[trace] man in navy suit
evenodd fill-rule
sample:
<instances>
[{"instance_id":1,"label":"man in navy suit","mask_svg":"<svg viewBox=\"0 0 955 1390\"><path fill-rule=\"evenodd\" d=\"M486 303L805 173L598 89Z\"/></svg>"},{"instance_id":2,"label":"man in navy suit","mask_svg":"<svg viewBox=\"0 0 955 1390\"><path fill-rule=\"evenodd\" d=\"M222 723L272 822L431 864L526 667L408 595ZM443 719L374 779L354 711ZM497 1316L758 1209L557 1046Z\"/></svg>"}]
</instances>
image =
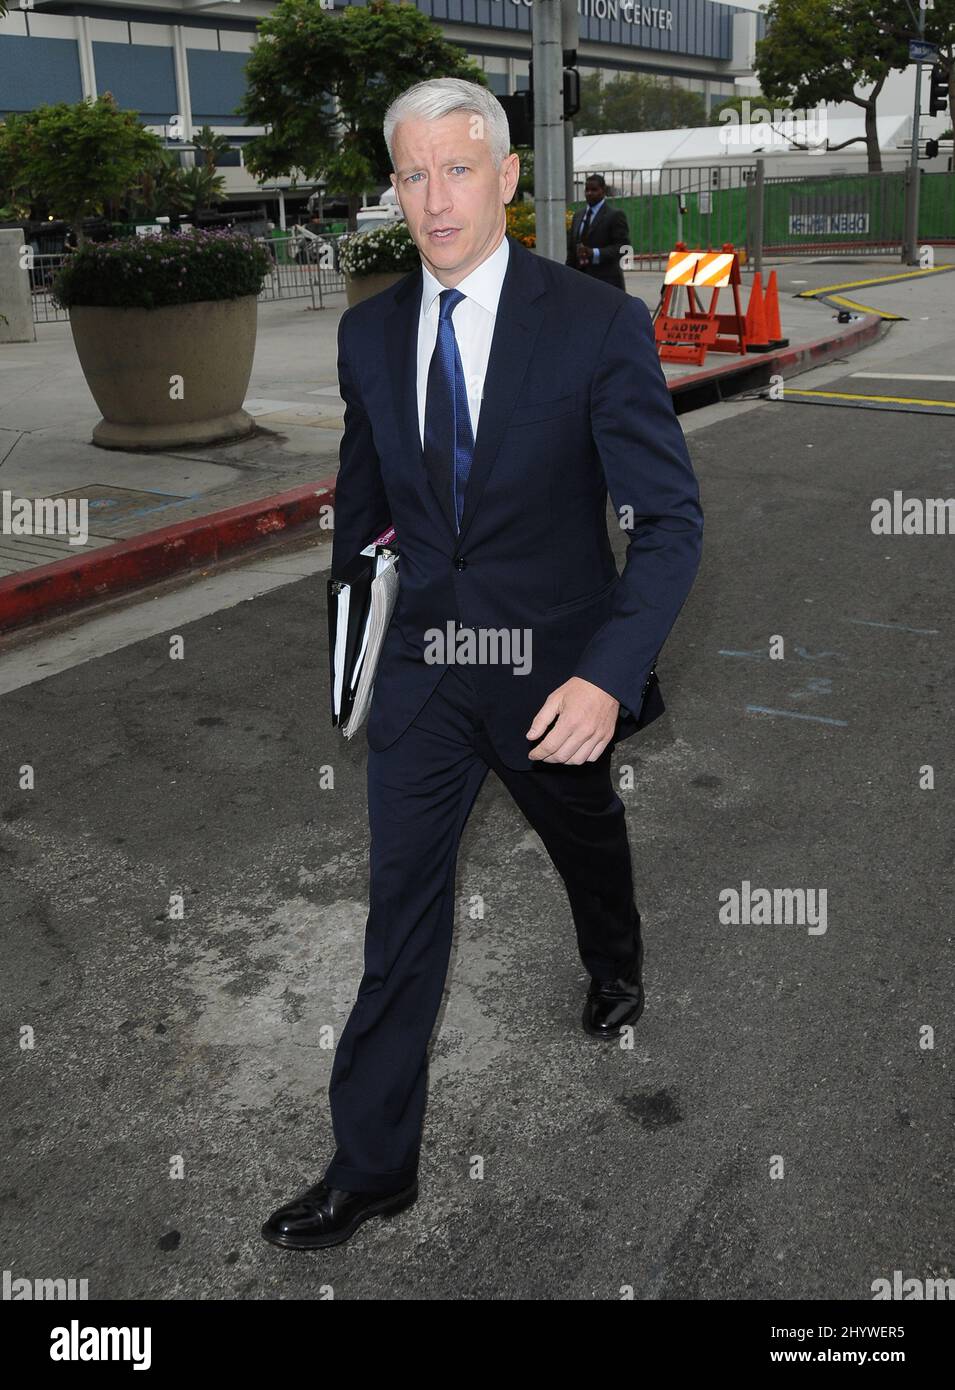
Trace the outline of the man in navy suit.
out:
<instances>
[{"instance_id":1,"label":"man in navy suit","mask_svg":"<svg viewBox=\"0 0 955 1390\"><path fill-rule=\"evenodd\" d=\"M620 260L623 249L629 245L629 230L625 214L608 203L605 180L598 174L590 174L585 181L585 207L574 213L568 235L568 250L566 264L574 267L586 274L625 291L625 283Z\"/></svg>"},{"instance_id":2,"label":"man in navy suit","mask_svg":"<svg viewBox=\"0 0 955 1390\"><path fill-rule=\"evenodd\" d=\"M541 838L566 887L580 955L591 977L582 1018L587 1034L614 1040L643 1010L641 920L634 899L624 808L611 783L612 747L662 712L654 664L690 590L701 557L702 519L697 483L656 352L649 312L642 302L528 250L505 232L505 211L520 174L502 106L488 90L461 79L435 79L411 86L387 111L384 130L394 168L391 179L421 259L420 269L343 314L337 367L346 408L336 496L333 577L390 522L397 529L399 598L383 645L367 727L370 899L359 993L337 1045L329 1091L336 1150L322 1179L271 1215L261 1233L283 1248L318 1248L346 1241L363 1220L401 1210L414 1201L427 1086L427 1048L441 1002L452 942L456 856L462 829L488 769L493 768ZM618 575L608 535L607 493L628 540L624 571Z\"/></svg>"}]
</instances>

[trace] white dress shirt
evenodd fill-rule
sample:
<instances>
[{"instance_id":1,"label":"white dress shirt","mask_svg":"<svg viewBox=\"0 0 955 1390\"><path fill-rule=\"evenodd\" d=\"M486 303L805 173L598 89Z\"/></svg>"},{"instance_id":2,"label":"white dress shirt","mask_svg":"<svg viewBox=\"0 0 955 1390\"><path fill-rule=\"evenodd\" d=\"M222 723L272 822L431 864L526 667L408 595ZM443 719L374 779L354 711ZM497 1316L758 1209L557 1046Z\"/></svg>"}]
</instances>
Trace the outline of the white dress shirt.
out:
<instances>
[{"instance_id":1,"label":"white dress shirt","mask_svg":"<svg viewBox=\"0 0 955 1390\"><path fill-rule=\"evenodd\" d=\"M505 234L495 250L456 286L465 297L453 310L452 321L465 379L473 437L477 436L480 408L498 304L509 257L509 244ZM428 375L436 341L439 316L439 295L445 288L422 262L423 285L419 316L417 348L417 388L419 431L423 449Z\"/></svg>"}]
</instances>

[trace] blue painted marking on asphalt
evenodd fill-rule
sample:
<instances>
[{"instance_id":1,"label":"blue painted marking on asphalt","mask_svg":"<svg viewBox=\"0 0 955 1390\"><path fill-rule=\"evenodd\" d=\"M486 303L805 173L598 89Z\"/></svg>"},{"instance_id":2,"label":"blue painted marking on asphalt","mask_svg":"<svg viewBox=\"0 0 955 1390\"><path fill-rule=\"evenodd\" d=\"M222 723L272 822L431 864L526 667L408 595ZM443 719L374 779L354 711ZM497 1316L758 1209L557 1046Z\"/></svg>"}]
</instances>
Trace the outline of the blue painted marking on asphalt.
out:
<instances>
[{"instance_id":1,"label":"blue painted marking on asphalt","mask_svg":"<svg viewBox=\"0 0 955 1390\"><path fill-rule=\"evenodd\" d=\"M820 716L811 715L790 711L752 705L747 705L745 711L749 713L757 713L791 718L806 721L823 723L829 725L844 727L848 727L848 721Z\"/></svg>"},{"instance_id":2,"label":"blue painted marking on asphalt","mask_svg":"<svg viewBox=\"0 0 955 1390\"><path fill-rule=\"evenodd\" d=\"M939 629L923 629L907 626L902 624L884 623L866 620L849 619L848 621L854 624L890 630L896 630L903 631L919 635L938 635Z\"/></svg>"},{"instance_id":3,"label":"blue painted marking on asphalt","mask_svg":"<svg viewBox=\"0 0 955 1390\"><path fill-rule=\"evenodd\" d=\"M815 653L810 653L804 646L794 645L794 651L801 657L808 660L821 660L826 657L830 657L844 661L848 659L846 654L836 651L822 651Z\"/></svg>"}]
</instances>

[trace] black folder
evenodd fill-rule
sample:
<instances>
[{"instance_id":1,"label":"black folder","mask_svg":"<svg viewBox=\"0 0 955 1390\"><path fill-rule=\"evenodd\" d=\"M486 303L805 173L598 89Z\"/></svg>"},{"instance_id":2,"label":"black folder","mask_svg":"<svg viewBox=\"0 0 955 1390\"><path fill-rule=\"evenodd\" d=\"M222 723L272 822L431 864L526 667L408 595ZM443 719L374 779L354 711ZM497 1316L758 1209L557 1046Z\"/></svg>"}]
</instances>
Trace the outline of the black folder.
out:
<instances>
[{"instance_id":1,"label":"black folder","mask_svg":"<svg viewBox=\"0 0 955 1390\"><path fill-rule=\"evenodd\" d=\"M329 630L330 700L333 726L343 725L348 721L358 684L370 610L371 585L378 572L380 557L388 557L398 554L392 527L373 540L335 577L327 580L327 597Z\"/></svg>"}]
</instances>

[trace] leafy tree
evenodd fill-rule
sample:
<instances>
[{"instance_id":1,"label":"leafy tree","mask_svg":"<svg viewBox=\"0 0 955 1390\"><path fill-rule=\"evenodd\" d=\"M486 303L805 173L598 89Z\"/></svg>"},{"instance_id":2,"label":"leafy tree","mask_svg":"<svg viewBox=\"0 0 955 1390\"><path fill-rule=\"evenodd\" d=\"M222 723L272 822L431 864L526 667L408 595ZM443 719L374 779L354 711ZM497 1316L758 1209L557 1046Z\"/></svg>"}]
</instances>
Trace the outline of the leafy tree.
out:
<instances>
[{"instance_id":1,"label":"leafy tree","mask_svg":"<svg viewBox=\"0 0 955 1390\"><path fill-rule=\"evenodd\" d=\"M20 220L29 216L31 201L30 193L24 182L23 162L20 156L21 143L20 126L23 116L12 115L0 124L0 220Z\"/></svg>"},{"instance_id":2,"label":"leafy tree","mask_svg":"<svg viewBox=\"0 0 955 1390\"><path fill-rule=\"evenodd\" d=\"M707 124L707 108L703 97L682 87L673 79L663 80L643 74L620 74L601 86L597 73L584 77L581 83L581 110L574 119L575 133L592 134L691 128Z\"/></svg>"},{"instance_id":3,"label":"leafy tree","mask_svg":"<svg viewBox=\"0 0 955 1390\"><path fill-rule=\"evenodd\" d=\"M162 147L160 139L144 129L134 112L120 110L109 92L92 101L88 99L75 104L43 105L28 113L14 114L3 123L0 144L0 173L7 187L24 191L32 203L40 203L72 224L78 245L83 242L83 218L101 213L117 200L155 160Z\"/></svg>"},{"instance_id":4,"label":"leafy tree","mask_svg":"<svg viewBox=\"0 0 955 1390\"><path fill-rule=\"evenodd\" d=\"M774 107L772 100L759 92L748 92L743 95L721 98L711 109L709 121L709 125L721 125L725 123L720 120L720 114L725 110L733 110L741 117L745 114L743 103L748 100L751 109L761 108L770 110Z\"/></svg>"},{"instance_id":5,"label":"leafy tree","mask_svg":"<svg viewBox=\"0 0 955 1390\"><path fill-rule=\"evenodd\" d=\"M214 133L210 125L204 124L200 129L193 131L192 142L205 168L214 174L217 166L218 157L228 151L231 147L228 137Z\"/></svg>"},{"instance_id":6,"label":"leafy tree","mask_svg":"<svg viewBox=\"0 0 955 1390\"><path fill-rule=\"evenodd\" d=\"M362 192L386 181L391 167L382 133L383 117L388 104L415 80L454 75L485 85L483 71L455 45L445 41L438 26L413 6L377 0L331 15L318 0L281 0L258 28L259 39L245 68L247 89L238 111L251 124L268 126L267 133L247 143L244 153L246 167L259 179L289 176L325 184L348 197L350 229L355 227Z\"/></svg>"},{"instance_id":7,"label":"leafy tree","mask_svg":"<svg viewBox=\"0 0 955 1390\"><path fill-rule=\"evenodd\" d=\"M768 32L756 45L755 67L763 93L772 101L783 101L796 108L810 108L822 103L851 102L864 111L865 135L828 147L835 150L860 142L866 143L869 172L880 172L882 167L876 122L878 98L890 71L908 67L908 35L916 31L907 26L900 0L770 0L766 13ZM856 87L871 88L866 96L858 95Z\"/></svg>"},{"instance_id":8,"label":"leafy tree","mask_svg":"<svg viewBox=\"0 0 955 1390\"><path fill-rule=\"evenodd\" d=\"M224 178L205 166L195 166L180 170L177 190L180 195L182 207L195 219L200 211L222 202L226 196L226 186Z\"/></svg>"},{"instance_id":9,"label":"leafy tree","mask_svg":"<svg viewBox=\"0 0 955 1390\"><path fill-rule=\"evenodd\" d=\"M150 219L182 210L185 204L181 182L182 171L177 151L168 149L160 149L156 157L141 173L126 194L125 201L130 220Z\"/></svg>"},{"instance_id":10,"label":"leafy tree","mask_svg":"<svg viewBox=\"0 0 955 1390\"><path fill-rule=\"evenodd\" d=\"M580 107L573 119L574 135L602 133L601 88L600 73L596 72L582 73L580 80Z\"/></svg>"},{"instance_id":11,"label":"leafy tree","mask_svg":"<svg viewBox=\"0 0 955 1390\"><path fill-rule=\"evenodd\" d=\"M520 165L520 172L516 189L512 199L512 204L516 205L522 202L525 194L534 197L534 151L532 147L511 147L519 155Z\"/></svg>"}]
</instances>

